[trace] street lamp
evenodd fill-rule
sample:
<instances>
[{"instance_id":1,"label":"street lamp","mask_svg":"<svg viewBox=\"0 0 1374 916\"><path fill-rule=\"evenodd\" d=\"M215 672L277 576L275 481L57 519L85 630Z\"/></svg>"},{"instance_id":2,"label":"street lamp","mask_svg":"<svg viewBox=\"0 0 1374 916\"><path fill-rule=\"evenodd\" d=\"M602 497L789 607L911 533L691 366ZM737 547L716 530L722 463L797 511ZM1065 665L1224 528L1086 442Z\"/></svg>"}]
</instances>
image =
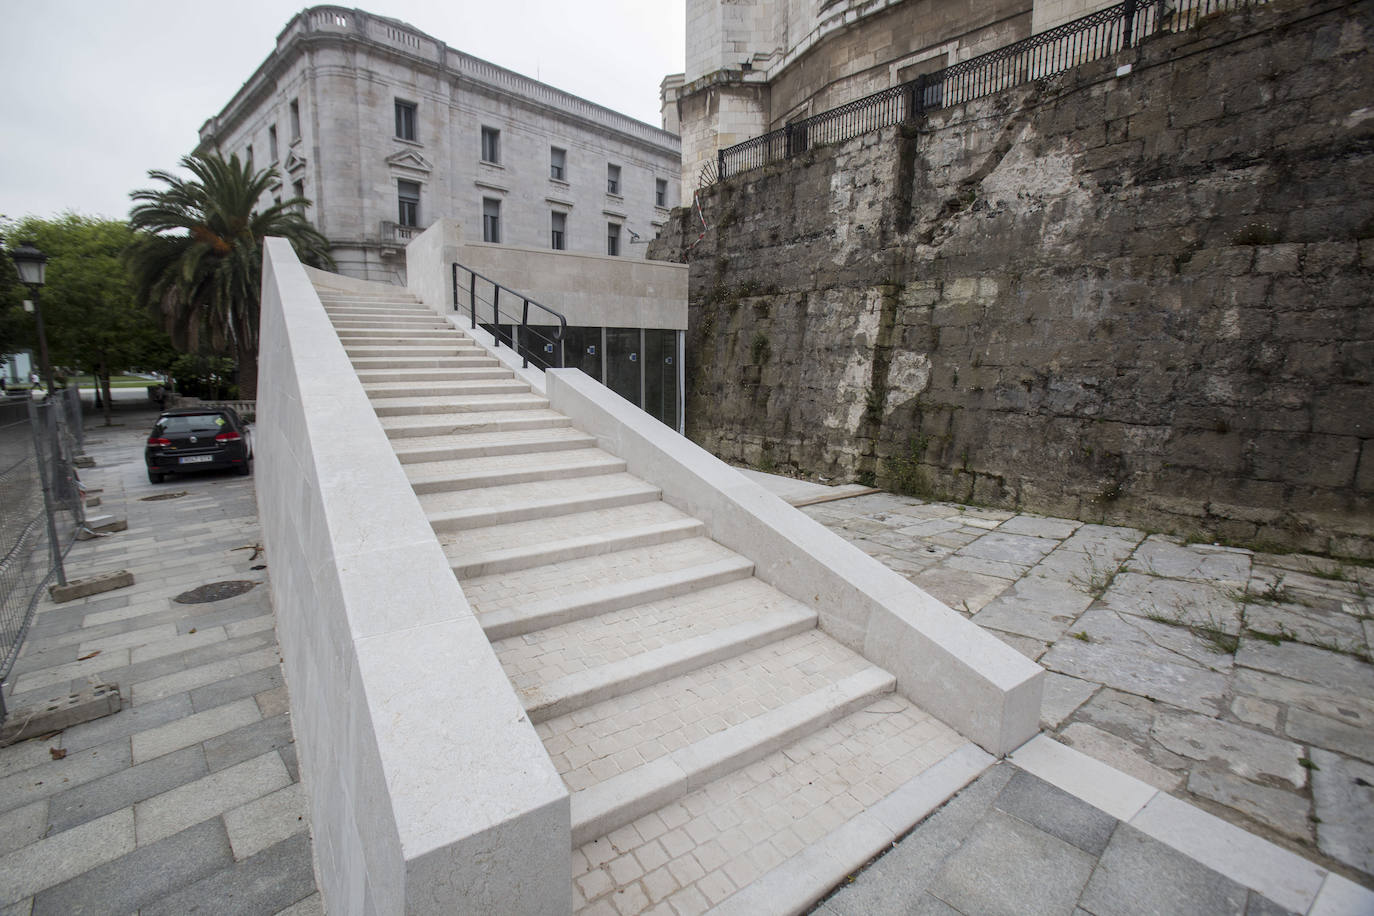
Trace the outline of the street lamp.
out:
<instances>
[{"instance_id":1,"label":"street lamp","mask_svg":"<svg viewBox=\"0 0 1374 916\"><path fill-rule=\"evenodd\" d=\"M39 299L39 288L45 284L46 264L48 256L38 249L31 240L26 240L10 252L22 282L29 287L32 298L40 351L40 357L47 397L51 397L53 392L53 377Z\"/></svg>"}]
</instances>

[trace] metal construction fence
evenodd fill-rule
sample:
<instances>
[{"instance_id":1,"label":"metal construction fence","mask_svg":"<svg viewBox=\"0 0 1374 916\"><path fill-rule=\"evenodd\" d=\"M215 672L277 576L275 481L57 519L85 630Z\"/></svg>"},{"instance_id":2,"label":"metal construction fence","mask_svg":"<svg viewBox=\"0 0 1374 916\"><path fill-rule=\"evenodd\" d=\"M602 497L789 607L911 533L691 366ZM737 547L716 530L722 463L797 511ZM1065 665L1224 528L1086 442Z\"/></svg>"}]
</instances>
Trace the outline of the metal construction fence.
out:
<instances>
[{"instance_id":1,"label":"metal construction fence","mask_svg":"<svg viewBox=\"0 0 1374 916\"><path fill-rule=\"evenodd\" d=\"M0 683L9 677L44 588L53 580L65 582L62 560L84 522L84 500L72 459L82 453L83 429L79 392L71 387L39 403L26 396L0 399ZM0 722L5 716L4 696L0 691Z\"/></svg>"},{"instance_id":2,"label":"metal construction fence","mask_svg":"<svg viewBox=\"0 0 1374 916\"><path fill-rule=\"evenodd\" d=\"M1261 5L1269 0L1127 0L1010 45L955 64L718 151L716 159L704 164L698 182L703 186L776 162L784 161L812 147L844 141L878 129L910 121L926 112L964 103L1007 89L1068 71L1079 64L1106 58L1156 33L1180 31L1217 12Z\"/></svg>"}]
</instances>

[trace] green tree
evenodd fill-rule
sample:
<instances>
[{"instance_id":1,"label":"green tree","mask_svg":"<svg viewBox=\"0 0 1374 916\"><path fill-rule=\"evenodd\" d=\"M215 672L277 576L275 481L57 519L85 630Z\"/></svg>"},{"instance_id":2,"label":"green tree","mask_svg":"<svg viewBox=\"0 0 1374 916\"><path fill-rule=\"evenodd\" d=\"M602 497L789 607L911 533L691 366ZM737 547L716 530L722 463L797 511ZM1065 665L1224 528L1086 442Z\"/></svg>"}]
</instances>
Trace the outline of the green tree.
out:
<instances>
[{"instance_id":1,"label":"green tree","mask_svg":"<svg viewBox=\"0 0 1374 916\"><path fill-rule=\"evenodd\" d=\"M127 223L68 213L51 220L29 217L3 227L4 236L12 243L30 239L49 257L45 284L39 295L52 363L59 366L90 374L98 381L106 411L106 424L110 423L110 376L129 368L163 369L170 361L169 342L137 301L122 255L134 236ZM21 327L22 343L37 348L32 316L19 312L25 318ZM7 295L28 296L22 284Z\"/></svg>"},{"instance_id":2,"label":"green tree","mask_svg":"<svg viewBox=\"0 0 1374 916\"><path fill-rule=\"evenodd\" d=\"M236 153L227 160L217 153L184 157L180 164L194 177L188 180L158 169L149 172L149 177L166 185L164 189L132 192L131 225L142 233L127 252L139 297L158 315L176 346L184 352L231 355L238 361L240 398L256 399L261 272L263 240L269 236L286 237L304 263L333 269L328 242L301 214L310 201L298 197L258 210L258 204L279 180L276 168L254 171L251 161L241 162Z\"/></svg>"}]
</instances>

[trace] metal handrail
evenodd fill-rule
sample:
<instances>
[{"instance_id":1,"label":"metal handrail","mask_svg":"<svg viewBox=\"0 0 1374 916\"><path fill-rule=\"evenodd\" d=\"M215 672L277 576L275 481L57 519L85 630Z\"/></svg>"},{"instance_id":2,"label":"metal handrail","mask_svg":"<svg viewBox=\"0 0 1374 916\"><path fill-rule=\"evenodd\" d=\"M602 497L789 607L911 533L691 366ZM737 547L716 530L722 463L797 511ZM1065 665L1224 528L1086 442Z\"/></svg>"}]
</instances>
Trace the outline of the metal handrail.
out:
<instances>
[{"instance_id":1,"label":"metal handrail","mask_svg":"<svg viewBox=\"0 0 1374 916\"><path fill-rule=\"evenodd\" d=\"M906 122L926 112L965 103L999 91L1066 72L1077 65L1105 58L1163 30L1184 31L1214 12L1262 5L1266 0L1125 0L1116 4L1022 40L837 107L718 151L714 168L703 167L699 179L702 187L775 162L786 160L817 145L848 140L877 129Z\"/></svg>"},{"instance_id":2,"label":"metal handrail","mask_svg":"<svg viewBox=\"0 0 1374 916\"><path fill-rule=\"evenodd\" d=\"M492 319L489 327L497 347L502 346L502 326L509 327L505 343L522 356L523 367L529 367L532 358L539 369L562 368L565 364L565 343L567 320L563 314L499 283L458 262L452 262L453 310L461 312L459 270L465 271L470 278L466 287L471 328L476 329L479 324L479 302L488 308ZM557 321L557 329L551 337L538 329L545 325L530 325L529 316L531 306L547 314ZM507 312L502 312L500 303L502 291L520 300L521 304L519 319ZM490 300L479 295L479 279L491 288ZM539 352L531 349L531 336L539 340Z\"/></svg>"}]
</instances>

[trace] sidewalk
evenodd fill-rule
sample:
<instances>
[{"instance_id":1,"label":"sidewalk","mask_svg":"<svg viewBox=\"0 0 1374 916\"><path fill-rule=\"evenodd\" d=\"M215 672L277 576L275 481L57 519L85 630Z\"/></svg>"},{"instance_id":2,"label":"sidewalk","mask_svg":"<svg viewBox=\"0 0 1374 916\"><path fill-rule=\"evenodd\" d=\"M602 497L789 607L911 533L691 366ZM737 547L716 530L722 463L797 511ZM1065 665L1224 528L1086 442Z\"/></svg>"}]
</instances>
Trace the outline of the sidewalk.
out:
<instances>
[{"instance_id":1,"label":"sidewalk","mask_svg":"<svg viewBox=\"0 0 1374 916\"><path fill-rule=\"evenodd\" d=\"M118 684L124 701L121 712L0 750L0 906L5 914L140 913L321 914L314 880L307 815L299 777L264 568L253 548L259 539L253 479L217 474L188 476L155 486L147 483L141 446L157 414L122 407L108 429L98 416L87 415L86 448L97 464L82 473L87 487L104 489L97 512L127 518L129 530L74 545L66 559L69 579L125 568L135 574L134 586L59 605L43 600L6 690L11 712L98 683ZM174 597L206 584L233 580L255 583L245 594L205 603L179 604Z\"/></svg>"}]
</instances>

